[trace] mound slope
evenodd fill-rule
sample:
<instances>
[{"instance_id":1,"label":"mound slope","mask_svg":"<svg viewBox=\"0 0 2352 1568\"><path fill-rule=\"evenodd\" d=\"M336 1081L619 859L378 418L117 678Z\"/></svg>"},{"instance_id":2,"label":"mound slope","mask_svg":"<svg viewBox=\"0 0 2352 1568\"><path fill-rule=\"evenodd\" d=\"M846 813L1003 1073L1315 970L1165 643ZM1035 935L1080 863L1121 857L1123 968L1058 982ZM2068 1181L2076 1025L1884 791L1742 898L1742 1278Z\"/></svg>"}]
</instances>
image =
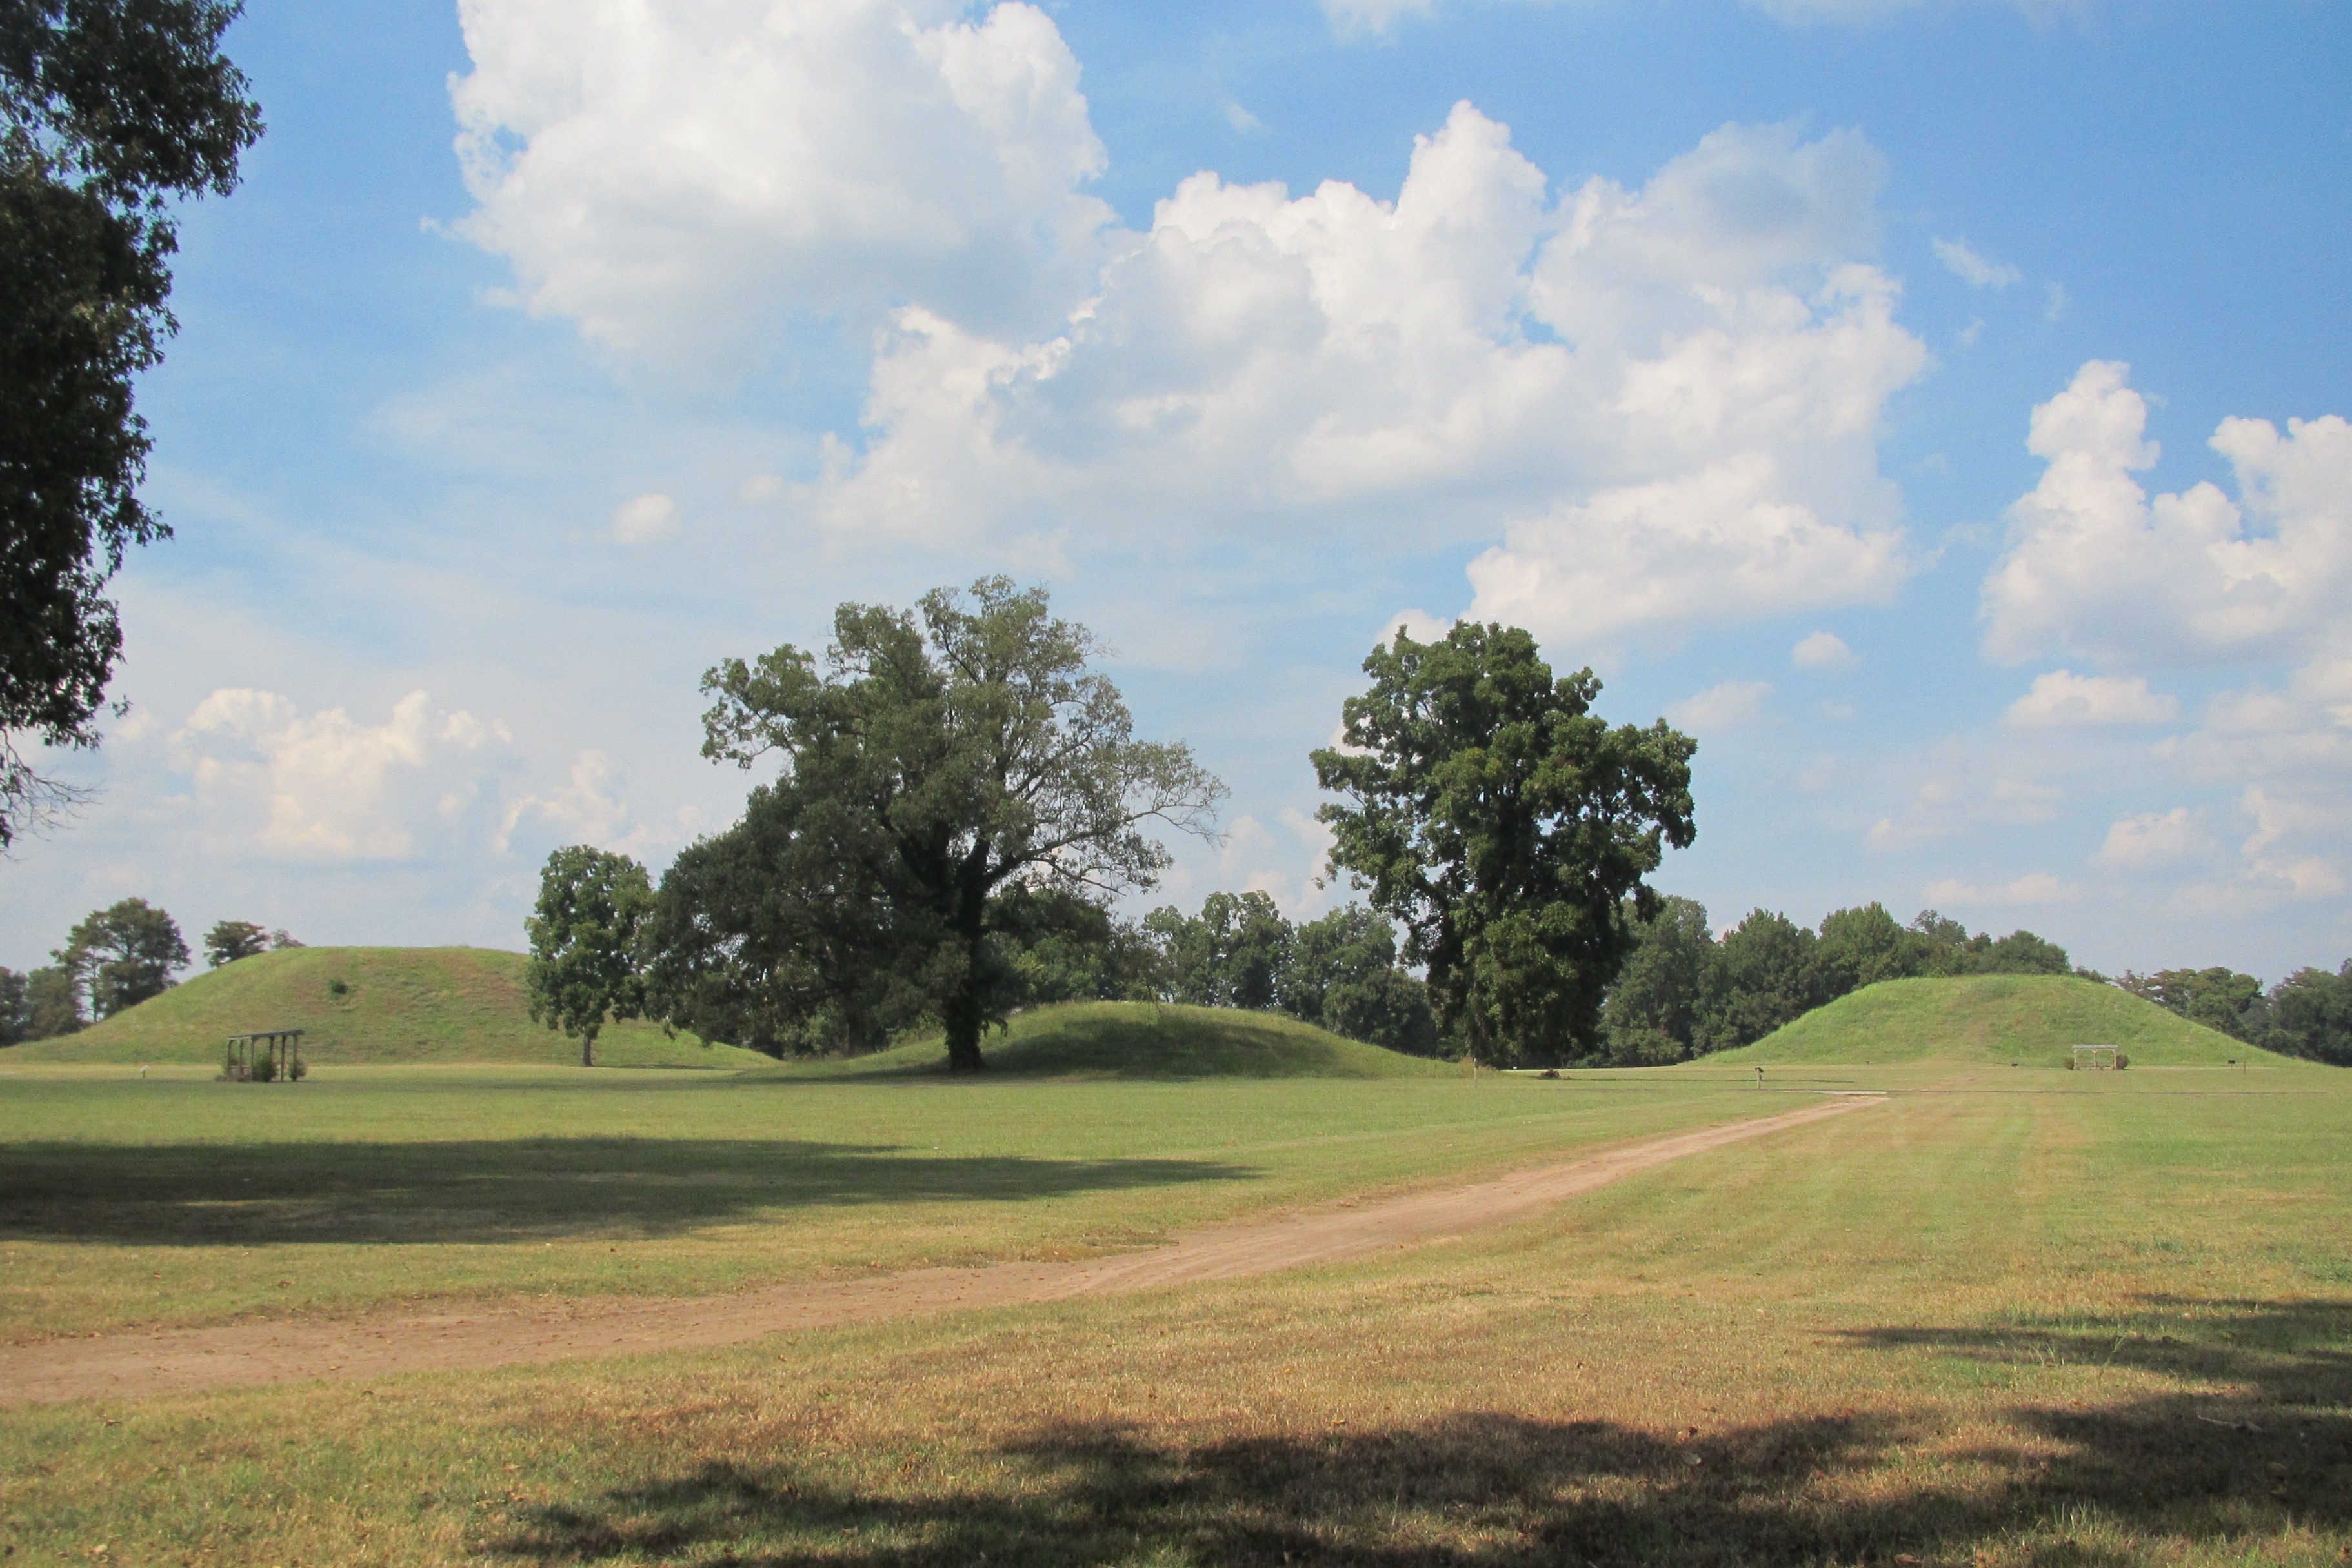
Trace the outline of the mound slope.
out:
<instances>
[{"instance_id":1,"label":"mound slope","mask_svg":"<svg viewBox=\"0 0 2352 1568\"><path fill-rule=\"evenodd\" d=\"M1444 1076L1459 1069L1352 1040L1280 1015L1153 1003L1065 1003L1016 1016L1007 1030L982 1042L991 1074L1071 1079L1182 1079L1216 1077L1375 1079ZM944 1075L944 1045L937 1036L912 1041L875 1055L845 1061L791 1065L776 1070L796 1076L866 1079Z\"/></svg>"},{"instance_id":2,"label":"mound slope","mask_svg":"<svg viewBox=\"0 0 2352 1568\"><path fill-rule=\"evenodd\" d=\"M1973 976L1882 982L1816 1009L1750 1046L1709 1056L1707 1064L1874 1065L1940 1062L2063 1068L2077 1043L2119 1046L2135 1067L2218 1067L2231 1059L2263 1068L2308 1066L2242 1043L2111 986L2071 976Z\"/></svg>"},{"instance_id":3,"label":"mound slope","mask_svg":"<svg viewBox=\"0 0 2352 1568\"><path fill-rule=\"evenodd\" d=\"M215 1062L228 1035L268 1029L303 1029L305 1059L320 1066L464 1061L578 1064L579 1043L530 1021L525 995L525 954L474 948L310 947L258 954L194 976L174 988L74 1035L0 1050L0 1065L38 1062ZM600 1066L741 1067L768 1065L769 1058L727 1047L707 1047L688 1037L667 1038L658 1026L629 1022L607 1026L596 1043Z\"/></svg>"}]
</instances>

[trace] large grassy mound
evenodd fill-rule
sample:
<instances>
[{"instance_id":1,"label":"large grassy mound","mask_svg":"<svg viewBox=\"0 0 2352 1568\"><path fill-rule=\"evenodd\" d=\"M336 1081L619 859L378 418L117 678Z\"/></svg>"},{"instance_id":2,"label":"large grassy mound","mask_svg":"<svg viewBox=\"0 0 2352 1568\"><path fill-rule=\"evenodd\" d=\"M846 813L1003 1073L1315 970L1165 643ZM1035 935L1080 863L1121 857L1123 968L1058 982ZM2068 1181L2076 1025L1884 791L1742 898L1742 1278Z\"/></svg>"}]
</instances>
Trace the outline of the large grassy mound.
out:
<instances>
[{"instance_id":1,"label":"large grassy mound","mask_svg":"<svg viewBox=\"0 0 2352 1568\"><path fill-rule=\"evenodd\" d=\"M37 1062L214 1062L230 1034L302 1028L304 1058L316 1065L445 1062L578 1063L579 1044L530 1020L524 987L525 955L485 948L309 948L262 953L206 973L75 1035L0 1050L0 1065ZM762 1066L770 1059L751 1052L666 1037L658 1026L633 1023L609 1026L600 1034L595 1051L599 1065L729 1067Z\"/></svg>"},{"instance_id":2,"label":"large grassy mound","mask_svg":"<svg viewBox=\"0 0 2352 1568\"><path fill-rule=\"evenodd\" d=\"M1460 1069L1351 1040L1286 1016L1260 1012L1139 1003L1076 1003L1034 1009L1015 1017L1006 1031L987 1036L982 1046L992 1075L1079 1079L1332 1078L1377 1079L1445 1076ZM797 1064L779 1070L800 1076L859 1079L945 1074L943 1040L932 1035L868 1057L836 1062Z\"/></svg>"},{"instance_id":3,"label":"large grassy mound","mask_svg":"<svg viewBox=\"0 0 2352 1568\"><path fill-rule=\"evenodd\" d=\"M1805 1015L1751 1046L1706 1057L1706 1064L1875 1065L1948 1062L1987 1065L2064 1066L2076 1044L2118 1045L2135 1067L2219 1067L2231 1060L2263 1068L2309 1065L2245 1045L2106 984L2066 976L1978 976L1890 981L1864 988Z\"/></svg>"}]
</instances>

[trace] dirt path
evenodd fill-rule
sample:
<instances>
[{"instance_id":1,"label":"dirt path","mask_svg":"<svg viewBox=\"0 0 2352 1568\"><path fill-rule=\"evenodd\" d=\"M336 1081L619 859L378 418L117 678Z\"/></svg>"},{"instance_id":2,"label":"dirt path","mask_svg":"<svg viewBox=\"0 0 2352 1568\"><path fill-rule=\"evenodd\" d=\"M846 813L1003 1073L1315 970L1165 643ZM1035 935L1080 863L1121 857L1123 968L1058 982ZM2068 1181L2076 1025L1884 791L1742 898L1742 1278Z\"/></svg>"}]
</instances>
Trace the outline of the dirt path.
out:
<instances>
[{"instance_id":1,"label":"dirt path","mask_svg":"<svg viewBox=\"0 0 2352 1568\"><path fill-rule=\"evenodd\" d=\"M1643 1170L1706 1151L1884 1102L1881 1095L1843 1094L1795 1111L1674 1134L1483 1183L1192 1233L1158 1249L1072 1262L1015 1262L965 1268L936 1268L858 1279L782 1285L751 1292L691 1299L596 1297L525 1302L436 1315L393 1315L250 1323L0 1347L0 1406L311 1380L362 1381L420 1370L449 1371L736 1343L782 1331L1250 1276L1438 1239L1521 1216Z\"/></svg>"}]
</instances>

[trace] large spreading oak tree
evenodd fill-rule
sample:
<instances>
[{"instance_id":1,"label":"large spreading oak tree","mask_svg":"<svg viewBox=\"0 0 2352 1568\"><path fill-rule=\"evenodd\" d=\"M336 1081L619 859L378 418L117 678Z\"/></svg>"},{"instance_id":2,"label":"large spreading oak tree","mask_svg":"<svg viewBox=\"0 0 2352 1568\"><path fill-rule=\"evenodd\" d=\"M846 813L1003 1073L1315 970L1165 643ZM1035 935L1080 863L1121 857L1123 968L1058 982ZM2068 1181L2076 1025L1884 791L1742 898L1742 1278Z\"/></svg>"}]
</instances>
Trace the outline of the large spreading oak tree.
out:
<instances>
[{"instance_id":1,"label":"large spreading oak tree","mask_svg":"<svg viewBox=\"0 0 2352 1568\"><path fill-rule=\"evenodd\" d=\"M133 378L156 363L174 324L168 311L173 198L233 189L240 153L262 132L259 111L217 43L239 6L216 0L0 0L0 848L72 795L38 773L17 743L21 734L50 746L89 747L121 642L115 609L102 590L129 547L169 534L137 496L151 441L133 406Z\"/></svg>"},{"instance_id":2,"label":"large spreading oak tree","mask_svg":"<svg viewBox=\"0 0 2352 1568\"><path fill-rule=\"evenodd\" d=\"M1660 866L1664 846L1687 847L1696 837L1689 764L1696 742L1664 724L1612 727L1589 710L1601 686L1590 668L1556 679L1526 630L1464 622L1437 642L1420 643L1401 629L1363 663L1371 689L1344 702L1342 744L1311 753L1320 785L1349 801L1324 805L1318 816L1335 830L1331 863L1368 889L1371 903L1404 928L1406 962L1426 964L1432 1005L1443 1028L1479 1058L1551 1061L1591 1045L1606 989L1636 941L1632 921L1654 910L1657 896L1642 879Z\"/></svg>"},{"instance_id":3,"label":"large spreading oak tree","mask_svg":"<svg viewBox=\"0 0 2352 1568\"><path fill-rule=\"evenodd\" d=\"M996 936L1025 920L1039 893L1098 902L1154 886L1171 858L1155 828L1210 836L1223 788L1181 742L1139 742L1118 689L1092 666L1104 651L1086 627L1051 616L1046 592L990 576L966 593L935 589L911 612L856 604L840 605L824 656L786 645L755 661L730 660L707 674L706 755L746 765L781 757L783 776L755 792L741 825L684 853L665 880L655 922L656 986L674 1024L807 1035L813 1026L856 1045L919 1011L943 1025L950 1068L980 1069L983 1030L1004 1020L1012 976Z\"/></svg>"}]
</instances>

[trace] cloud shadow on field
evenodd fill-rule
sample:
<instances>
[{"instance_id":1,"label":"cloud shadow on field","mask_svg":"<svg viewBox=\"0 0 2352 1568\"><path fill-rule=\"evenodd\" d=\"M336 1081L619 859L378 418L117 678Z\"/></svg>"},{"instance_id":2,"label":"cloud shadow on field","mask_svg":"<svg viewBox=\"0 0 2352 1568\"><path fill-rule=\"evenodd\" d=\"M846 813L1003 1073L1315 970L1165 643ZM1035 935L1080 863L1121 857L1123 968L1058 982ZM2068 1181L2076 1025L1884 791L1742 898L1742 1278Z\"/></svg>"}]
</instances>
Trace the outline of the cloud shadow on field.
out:
<instances>
[{"instance_id":1,"label":"cloud shadow on field","mask_svg":"<svg viewBox=\"0 0 2352 1568\"><path fill-rule=\"evenodd\" d=\"M1999 1413L2019 1440L1956 1455L1978 1478L1966 1487L1919 1463L1927 1421L1891 1412L1815 1415L1678 1437L1601 1421L1565 1422L1474 1412L1411 1426L1243 1436L1192 1447L1124 1425L1053 1426L996 1447L975 1467L1002 1478L986 1489L959 1479L952 1457L918 1452L887 1490L844 1484L838 1468L731 1456L587 1501L522 1504L479 1550L509 1562L576 1564L688 1558L779 1567L823 1563L854 1568L988 1563L1370 1564L1377 1568L1494 1568L1505 1564L1772 1564L2003 1562L2120 1568L2166 1546L2252 1549L2264 1535L2352 1528L2352 1423L2346 1355L2311 1342L2343 1333L2352 1304L2242 1302L2240 1336L2259 1348L2216 1344L2184 1377L2221 1376L2252 1386L2234 1397L2170 1393L2086 1409L2021 1405ZM1978 1353L1969 1332L1889 1330L1864 1343ZM2091 1361L2115 1338L2105 1327L2032 1346L2036 1360ZM2026 1353L2011 1334L1992 1354Z\"/></svg>"},{"instance_id":2,"label":"cloud shadow on field","mask_svg":"<svg viewBox=\"0 0 2352 1568\"><path fill-rule=\"evenodd\" d=\"M677 1235L759 1212L948 1201L1008 1202L1257 1177L1253 1167L1185 1159L1043 1159L1016 1156L939 1156L885 1146L782 1141L582 1138L405 1143L320 1142L152 1146L58 1142L0 1146L0 1239L67 1240L109 1245L471 1244L586 1237L638 1238Z\"/></svg>"}]
</instances>

